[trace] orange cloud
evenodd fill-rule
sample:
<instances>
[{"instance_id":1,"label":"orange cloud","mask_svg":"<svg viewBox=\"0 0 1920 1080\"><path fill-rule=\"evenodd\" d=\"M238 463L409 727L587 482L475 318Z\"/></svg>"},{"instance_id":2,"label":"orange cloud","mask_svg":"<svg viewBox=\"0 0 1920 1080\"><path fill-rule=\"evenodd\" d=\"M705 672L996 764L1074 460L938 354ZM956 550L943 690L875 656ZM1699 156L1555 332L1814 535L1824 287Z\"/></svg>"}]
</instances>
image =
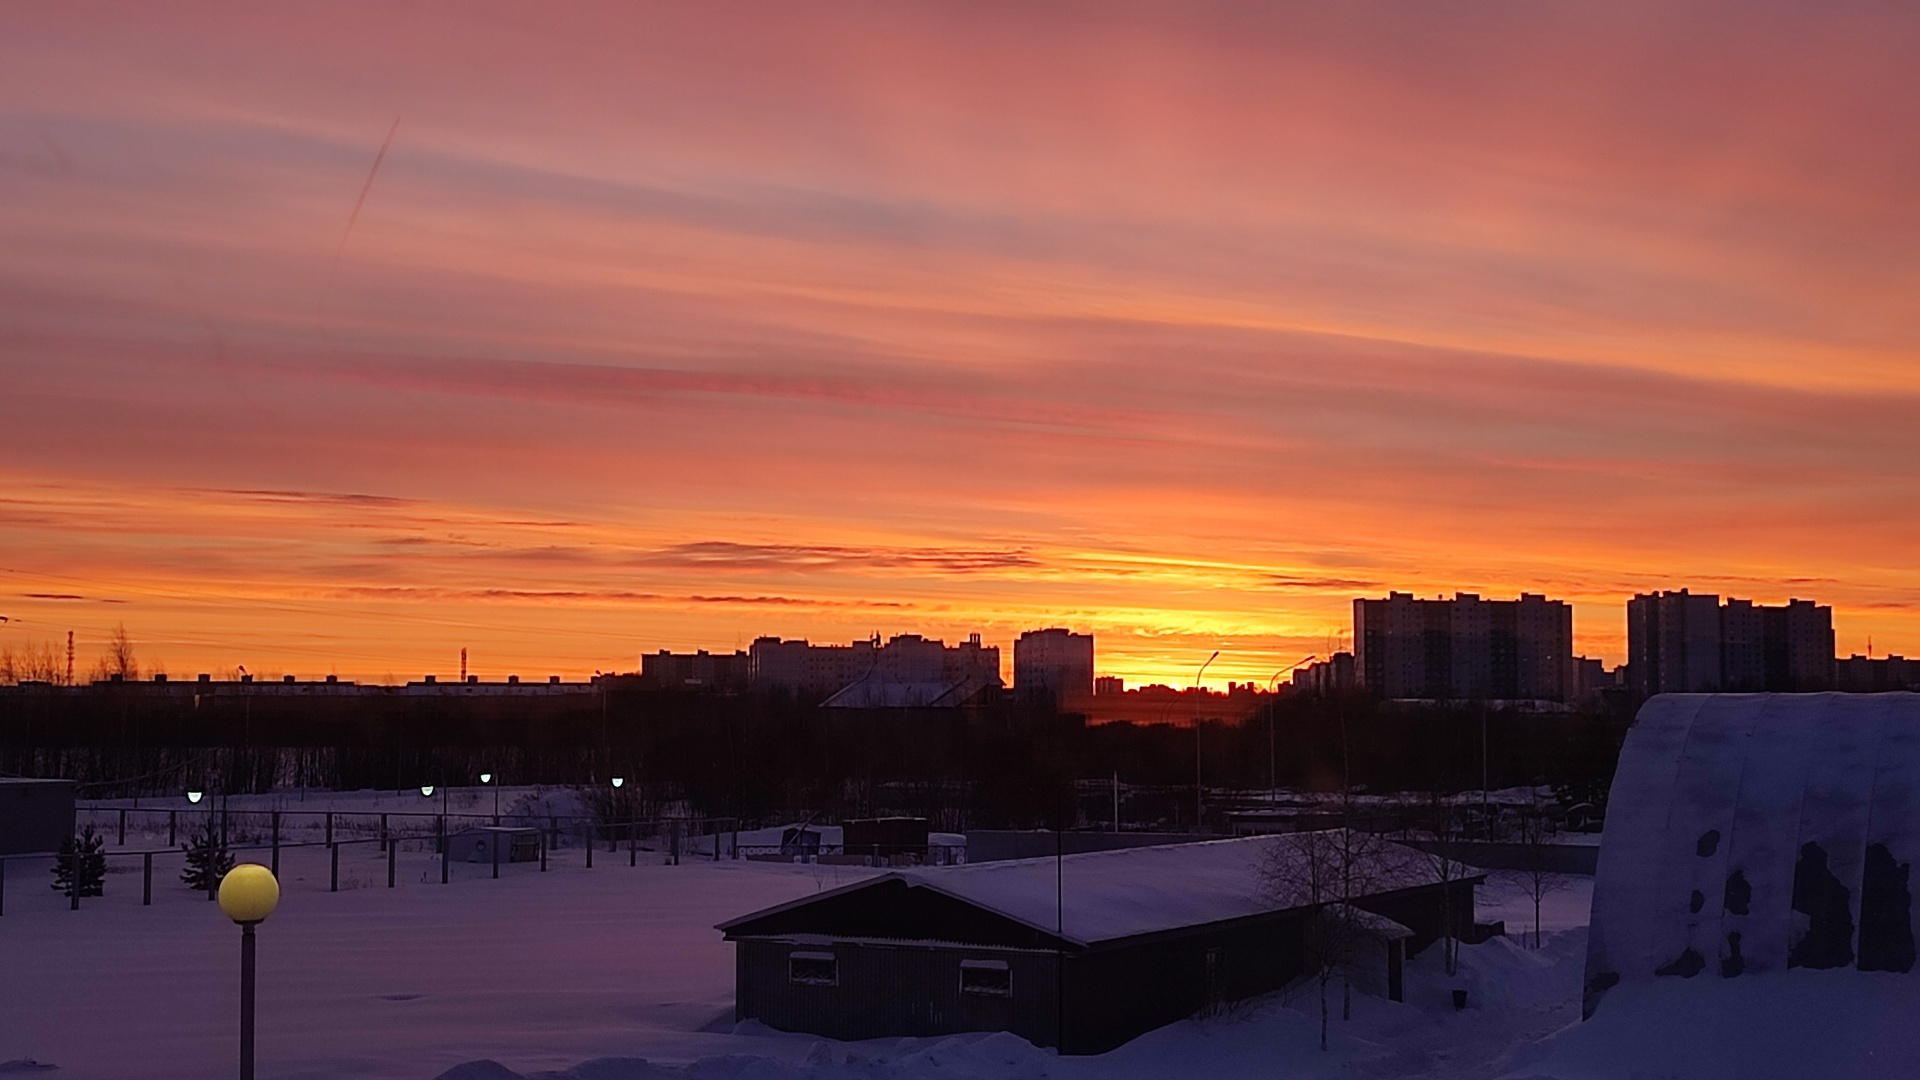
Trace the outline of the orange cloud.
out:
<instances>
[{"instance_id":1,"label":"orange cloud","mask_svg":"<svg viewBox=\"0 0 1920 1080\"><path fill-rule=\"evenodd\" d=\"M209 6L158 11L21 6L0 14L0 542L11 635L102 634L119 622L181 670L254 662L369 676L443 669L460 648L530 672L630 668L641 649L735 646L762 632L844 639L882 630L1010 637L1040 623L1091 627L1114 674L1180 681L1215 647L1214 680L1257 678L1339 640L1356 593L1539 590L1574 600L1579 647L1620 660L1627 593L1683 584L1769 600L1804 594L1835 604L1842 649L1920 649L1920 597L1913 589L1920 204L1908 79L1920 18L1883 7L1846 20L1785 5L1270 9L1232 5L1116 10L923 5L653 9L588 5L532 26L518 7ZM343 230L393 117L405 118L353 227Z\"/></svg>"}]
</instances>

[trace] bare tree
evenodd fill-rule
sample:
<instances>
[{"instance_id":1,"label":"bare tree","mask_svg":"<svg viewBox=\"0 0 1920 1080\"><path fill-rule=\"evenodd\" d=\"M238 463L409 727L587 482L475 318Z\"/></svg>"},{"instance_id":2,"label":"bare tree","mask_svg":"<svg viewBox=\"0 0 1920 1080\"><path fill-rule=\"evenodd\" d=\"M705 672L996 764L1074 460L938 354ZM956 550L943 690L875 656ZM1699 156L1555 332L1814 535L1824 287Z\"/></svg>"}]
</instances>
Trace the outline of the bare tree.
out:
<instances>
[{"instance_id":1,"label":"bare tree","mask_svg":"<svg viewBox=\"0 0 1920 1080\"><path fill-rule=\"evenodd\" d=\"M65 681L63 663L57 649L50 643L37 644L29 642L17 652L10 646L0 650L0 685L12 685L24 682L36 682L61 683Z\"/></svg>"},{"instance_id":2,"label":"bare tree","mask_svg":"<svg viewBox=\"0 0 1920 1080\"><path fill-rule=\"evenodd\" d=\"M1439 789L1401 795L1399 808L1403 831L1410 843L1409 857L1419 860L1429 880L1448 886L1441 893L1443 927L1441 939L1443 966L1449 977L1457 973L1459 956L1458 915L1454 910L1455 889L1451 885L1469 872L1462 860L1468 829L1455 797Z\"/></svg>"},{"instance_id":3,"label":"bare tree","mask_svg":"<svg viewBox=\"0 0 1920 1080\"><path fill-rule=\"evenodd\" d=\"M92 673L96 679L107 679L117 676L128 682L139 678L140 669L133 644L123 624L117 626L109 638L106 646Z\"/></svg>"},{"instance_id":4,"label":"bare tree","mask_svg":"<svg viewBox=\"0 0 1920 1080\"><path fill-rule=\"evenodd\" d=\"M1354 898L1378 891L1389 876L1404 872L1402 848L1374 834L1350 828L1284 834L1268 847L1259 870L1263 891L1276 908L1313 908L1305 939L1304 967L1317 986L1321 1016L1320 1049L1327 1049L1330 1014L1329 989L1336 977L1342 982L1343 1019L1351 1019L1351 970L1359 944L1369 939L1367 915L1351 903Z\"/></svg>"},{"instance_id":5,"label":"bare tree","mask_svg":"<svg viewBox=\"0 0 1920 1080\"><path fill-rule=\"evenodd\" d=\"M1522 814L1517 832L1517 839L1521 849L1520 865L1513 876L1520 890L1532 903L1534 914L1532 945L1537 950L1541 943L1541 910L1545 897L1572 888L1572 876L1558 869L1555 858L1559 846L1553 842L1555 831L1551 817L1536 799Z\"/></svg>"}]
</instances>

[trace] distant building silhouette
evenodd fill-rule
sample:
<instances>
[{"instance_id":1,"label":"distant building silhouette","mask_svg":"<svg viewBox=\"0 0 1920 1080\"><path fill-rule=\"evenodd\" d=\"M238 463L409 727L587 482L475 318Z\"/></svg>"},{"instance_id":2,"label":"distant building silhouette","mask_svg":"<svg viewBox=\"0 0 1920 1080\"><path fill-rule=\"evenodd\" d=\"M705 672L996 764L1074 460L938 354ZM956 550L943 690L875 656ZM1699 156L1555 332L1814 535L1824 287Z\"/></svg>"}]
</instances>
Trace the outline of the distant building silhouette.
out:
<instances>
[{"instance_id":1,"label":"distant building silhouette","mask_svg":"<svg viewBox=\"0 0 1920 1080\"><path fill-rule=\"evenodd\" d=\"M744 650L714 655L703 649L692 653L675 653L660 649L657 653L641 655L641 678L647 685L662 689L740 692L749 689L749 656Z\"/></svg>"},{"instance_id":2,"label":"distant building silhouette","mask_svg":"<svg viewBox=\"0 0 1920 1080\"><path fill-rule=\"evenodd\" d=\"M1375 695L1396 699L1454 699L1567 701L1574 688L1571 608L1563 602L1528 593L1512 601L1484 600L1474 594L1459 593L1452 599L1419 600L1410 594L1394 592L1386 598L1354 600L1355 663L1360 684Z\"/></svg>"},{"instance_id":3,"label":"distant building silhouette","mask_svg":"<svg viewBox=\"0 0 1920 1080\"><path fill-rule=\"evenodd\" d=\"M1717 594L1694 594L1684 589L1636 595L1628 603L1628 682L1637 696L1677 692L1811 692L1834 687L1834 639L1831 608L1798 598L1774 607L1731 598L1722 605Z\"/></svg>"},{"instance_id":4,"label":"distant building silhouette","mask_svg":"<svg viewBox=\"0 0 1920 1080\"><path fill-rule=\"evenodd\" d=\"M1323 696L1332 693L1354 689L1357 685L1357 667L1354 654L1346 652L1336 652L1326 660L1314 662L1295 669L1292 678L1292 685L1298 691Z\"/></svg>"},{"instance_id":5,"label":"distant building silhouette","mask_svg":"<svg viewBox=\"0 0 1920 1080\"><path fill-rule=\"evenodd\" d=\"M757 638L748 649L748 679L755 692L782 692L819 699L838 694L859 683L963 686L965 693L942 695L944 700L967 699L983 687L1002 687L999 647L982 645L980 634L974 633L964 642L948 648L942 641L913 634L898 635L882 643L878 637L844 646L810 644L806 639Z\"/></svg>"},{"instance_id":6,"label":"distant building silhouette","mask_svg":"<svg viewBox=\"0 0 1920 1080\"><path fill-rule=\"evenodd\" d=\"M1920 690L1920 659L1909 659L1897 654L1878 658L1855 655L1836 660L1835 689L1860 693L1873 693L1903 690Z\"/></svg>"},{"instance_id":7,"label":"distant building silhouette","mask_svg":"<svg viewBox=\"0 0 1920 1080\"><path fill-rule=\"evenodd\" d=\"M1097 676L1094 680L1093 692L1097 696L1119 695L1125 692L1124 680L1120 677L1114 676Z\"/></svg>"},{"instance_id":8,"label":"distant building silhouette","mask_svg":"<svg viewBox=\"0 0 1920 1080\"><path fill-rule=\"evenodd\" d=\"M1076 634L1061 627L1023 632L1014 643L1014 690L1022 696L1049 694L1060 700L1091 696L1095 691L1094 665L1095 661L1094 637L1088 634Z\"/></svg>"}]
</instances>

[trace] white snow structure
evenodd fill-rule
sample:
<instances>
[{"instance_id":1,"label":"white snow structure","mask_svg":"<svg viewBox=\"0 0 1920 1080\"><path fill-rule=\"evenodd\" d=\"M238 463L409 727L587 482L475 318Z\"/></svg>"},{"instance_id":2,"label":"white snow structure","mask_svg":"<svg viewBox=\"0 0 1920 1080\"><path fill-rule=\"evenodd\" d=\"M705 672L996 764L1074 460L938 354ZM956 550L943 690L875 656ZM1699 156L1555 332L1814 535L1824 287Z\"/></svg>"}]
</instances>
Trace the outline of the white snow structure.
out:
<instances>
[{"instance_id":1,"label":"white snow structure","mask_svg":"<svg viewBox=\"0 0 1920 1080\"><path fill-rule=\"evenodd\" d=\"M1912 972L1915 958L1910 862L1920 853L1920 693L1656 695L1641 709L1623 747L1611 792L1596 876L1583 1007L1589 1017L1609 987L1671 976L1725 978L1796 968Z\"/></svg>"}]
</instances>

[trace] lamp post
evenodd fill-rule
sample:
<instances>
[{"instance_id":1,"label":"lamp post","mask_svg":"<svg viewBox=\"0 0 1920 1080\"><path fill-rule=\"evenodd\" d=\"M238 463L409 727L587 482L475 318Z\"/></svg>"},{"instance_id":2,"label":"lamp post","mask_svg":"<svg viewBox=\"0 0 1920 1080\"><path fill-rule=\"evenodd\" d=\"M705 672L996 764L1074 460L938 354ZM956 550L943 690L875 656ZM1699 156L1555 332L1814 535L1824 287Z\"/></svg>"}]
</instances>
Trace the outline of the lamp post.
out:
<instances>
[{"instance_id":1,"label":"lamp post","mask_svg":"<svg viewBox=\"0 0 1920 1080\"><path fill-rule=\"evenodd\" d=\"M276 909L280 892L277 881L269 869L259 864L238 864L223 878L219 890L219 901L222 911L242 929L239 1076L242 1080L254 1079L255 927Z\"/></svg>"},{"instance_id":2,"label":"lamp post","mask_svg":"<svg viewBox=\"0 0 1920 1080\"><path fill-rule=\"evenodd\" d=\"M1270 784L1269 805L1270 811L1277 800L1277 772L1275 742L1275 718L1276 702L1271 700L1268 704L1269 720L1269 750ZM1311 654L1287 668L1275 673L1269 682L1269 693L1277 696L1277 683L1280 678L1287 675L1315 659L1316 654Z\"/></svg>"},{"instance_id":3,"label":"lamp post","mask_svg":"<svg viewBox=\"0 0 1920 1080\"><path fill-rule=\"evenodd\" d=\"M498 826L499 810L499 786L494 783L495 775L491 772L483 772L478 775L481 783L493 788L494 796L494 802L493 825Z\"/></svg>"},{"instance_id":4,"label":"lamp post","mask_svg":"<svg viewBox=\"0 0 1920 1080\"><path fill-rule=\"evenodd\" d=\"M1196 833L1203 827L1204 814L1203 803L1203 789L1201 785L1201 722L1197 704L1193 719L1195 738L1196 804ZM1219 650L1215 650L1197 671L1194 686L1196 704L1199 700L1200 682L1205 670L1219 656Z\"/></svg>"}]
</instances>

